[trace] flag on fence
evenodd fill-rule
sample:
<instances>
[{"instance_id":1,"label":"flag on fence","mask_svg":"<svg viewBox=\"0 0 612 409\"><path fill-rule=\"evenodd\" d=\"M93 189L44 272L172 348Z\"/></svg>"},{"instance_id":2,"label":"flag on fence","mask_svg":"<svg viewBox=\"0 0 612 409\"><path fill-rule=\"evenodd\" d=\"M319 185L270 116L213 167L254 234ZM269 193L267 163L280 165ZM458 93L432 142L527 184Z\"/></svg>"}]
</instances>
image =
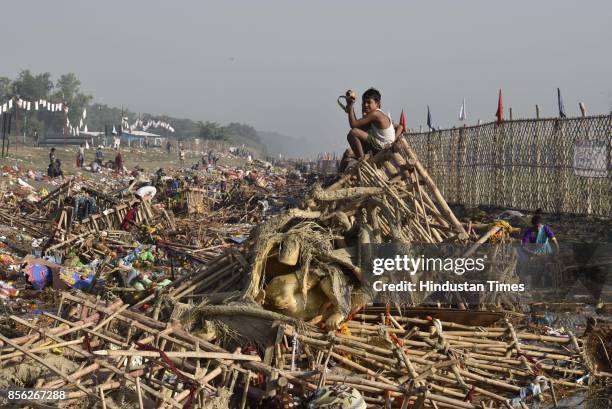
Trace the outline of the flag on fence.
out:
<instances>
[{"instance_id":1,"label":"flag on fence","mask_svg":"<svg viewBox=\"0 0 612 409\"><path fill-rule=\"evenodd\" d=\"M434 130L432 123L432 118L430 110L430 108L428 105L427 110L427 124L430 130Z\"/></svg>"},{"instance_id":2,"label":"flag on fence","mask_svg":"<svg viewBox=\"0 0 612 409\"><path fill-rule=\"evenodd\" d=\"M466 120L467 118L466 108L465 99L463 99L459 114L459 120L462 121Z\"/></svg>"},{"instance_id":3,"label":"flag on fence","mask_svg":"<svg viewBox=\"0 0 612 409\"><path fill-rule=\"evenodd\" d=\"M561 93L560 88L557 88L558 99L559 117L562 118L566 118L567 116L565 110L564 104Z\"/></svg>"},{"instance_id":4,"label":"flag on fence","mask_svg":"<svg viewBox=\"0 0 612 409\"><path fill-rule=\"evenodd\" d=\"M402 110L401 113L399 123L403 128L403 132L407 132L406 121L404 110Z\"/></svg>"},{"instance_id":5,"label":"flag on fence","mask_svg":"<svg viewBox=\"0 0 612 409\"><path fill-rule=\"evenodd\" d=\"M500 88L499 92L498 105L498 106L496 114L495 114L497 118L497 123L501 123L504 119L503 104L502 92Z\"/></svg>"}]
</instances>

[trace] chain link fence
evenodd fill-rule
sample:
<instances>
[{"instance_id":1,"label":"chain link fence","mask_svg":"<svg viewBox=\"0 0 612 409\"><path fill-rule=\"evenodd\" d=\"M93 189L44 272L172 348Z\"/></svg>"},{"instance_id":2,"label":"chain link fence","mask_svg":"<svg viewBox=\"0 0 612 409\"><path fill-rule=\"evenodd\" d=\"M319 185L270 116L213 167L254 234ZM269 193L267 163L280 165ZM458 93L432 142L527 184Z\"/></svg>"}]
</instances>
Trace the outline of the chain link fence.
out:
<instances>
[{"instance_id":1,"label":"chain link fence","mask_svg":"<svg viewBox=\"0 0 612 409\"><path fill-rule=\"evenodd\" d=\"M612 116L593 116L567 119L531 119L507 121L500 124L493 123L421 133L411 133L406 135L407 140L414 149L448 202L469 205L485 205L530 210L540 209L549 212L612 217L612 169L611 164Z\"/></svg>"}]
</instances>

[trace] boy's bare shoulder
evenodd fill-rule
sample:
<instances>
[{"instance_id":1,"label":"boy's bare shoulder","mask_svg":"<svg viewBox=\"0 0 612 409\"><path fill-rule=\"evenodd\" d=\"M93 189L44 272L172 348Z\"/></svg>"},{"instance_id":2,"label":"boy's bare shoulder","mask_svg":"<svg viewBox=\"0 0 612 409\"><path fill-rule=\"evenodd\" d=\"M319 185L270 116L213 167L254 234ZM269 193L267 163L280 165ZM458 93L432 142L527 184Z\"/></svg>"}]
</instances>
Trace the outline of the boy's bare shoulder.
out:
<instances>
[{"instance_id":1,"label":"boy's bare shoulder","mask_svg":"<svg viewBox=\"0 0 612 409\"><path fill-rule=\"evenodd\" d=\"M386 114L379 110L377 110L370 113L372 115L371 117L373 121L375 121L377 126L382 127L387 127L386 122L388 118Z\"/></svg>"}]
</instances>

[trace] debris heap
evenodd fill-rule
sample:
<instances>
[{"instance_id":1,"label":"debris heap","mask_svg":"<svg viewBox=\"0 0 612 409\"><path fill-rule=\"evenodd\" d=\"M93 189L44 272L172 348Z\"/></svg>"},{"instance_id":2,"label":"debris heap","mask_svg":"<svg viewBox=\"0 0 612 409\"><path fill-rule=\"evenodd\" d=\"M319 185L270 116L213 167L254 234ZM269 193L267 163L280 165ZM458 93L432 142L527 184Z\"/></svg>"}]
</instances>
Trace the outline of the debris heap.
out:
<instances>
[{"instance_id":1,"label":"debris heap","mask_svg":"<svg viewBox=\"0 0 612 409\"><path fill-rule=\"evenodd\" d=\"M0 388L23 387L64 391L61 407L258 408L525 408L565 404L576 395L595 404L610 394L610 333L593 324L580 334L573 328L553 328L517 311L503 294L491 293L474 304L453 293L444 303L429 293L418 293L405 302L377 298L368 288L368 261L373 247L387 243L407 245L462 245L462 256L488 254L487 270L506 282L516 282L516 255L503 244L512 228L500 223L482 227L459 221L404 137L390 148L356 163L330 184L315 184L302 196L303 186L285 172L268 175L269 169L240 177L237 170L219 172L181 171L182 177L156 175L159 193L153 201L133 196L138 178L112 186L71 179L36 200L26 200L32 192L1 196L0 221L5 245L13 251L15 260L5 263L28 272L31 281L51 296L53 308L26 315L7 307L6 318L0 321ZM125 226L126 213L139 203L133 228ZM47 270L50 282L35 279Z\"/></svg>"}]
</instances>

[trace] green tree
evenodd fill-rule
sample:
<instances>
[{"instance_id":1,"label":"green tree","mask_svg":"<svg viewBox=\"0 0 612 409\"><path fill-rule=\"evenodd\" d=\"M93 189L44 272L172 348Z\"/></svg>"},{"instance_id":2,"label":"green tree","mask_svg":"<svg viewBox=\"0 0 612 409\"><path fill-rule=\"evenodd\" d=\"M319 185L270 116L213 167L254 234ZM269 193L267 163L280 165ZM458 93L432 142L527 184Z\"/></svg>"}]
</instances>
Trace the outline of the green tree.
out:
<instances>
[{"instance_id":1,"label":"green tree","mask_svg":"<svg viewBox=\"0 0 612 409\"><path fill-rule=\"evenodd\" d=\"M51 80L51 74L47 72L36 75L34 75L28 70L22 70L16 80L14 80L12 86L14 95L19 95L20 98L29 101L36 101L39 99L47 99L50 91L53 89L53 84Z\"/></svg>"},{"instance_id":2,"label":"green tree","mask_svg":"<svg viewBox=\"0 0 612 409\"><path fill-rule=\"evenodd\" d=\"M12 95L12 82L9 78L5 77L0 77L0 104L2 104L8 100Z\"/></svg>"},{"instance_id":3,"label":"green tree","mask_svg":"<svg viewBox=\"0 0 612 409\"><path fill-rule=\"evenodd\" d=\"M8 97L18 96L25 101L34 102L43 99L47 100L49 97L49 93L53 88L53 84L51 80L51 74L47 72L34 75L28 70L22 70L16 79L11 84L11 91ZM21 109L16 113L14 130L19 129L19 134L33 135L35 132L42 133L51 117L50 113L38 111L34 111L34 107L32 105L30 111Z\"/></svg>"},{"instance_id":4,"label":"green tree","mask_svg":"<svg viewBox=\"0 0 612 409\"><path fill-rule=\"evenodd\" d=\"M256 130L252 126L244 124L234 122L229 124L224 128L227 134L236 136L256 142L261 142L260 138Z\"/></svg>"},{"instance_id":5,"label":"green tree","mask_svg":"<svg viewBox=\"0 0 612 409\"><path fill-rule=\"evenodd\" d=\"M214 140L224 140L224 130L218 123L214 122L207 121L204 123L201 121L197 121L200 128L199 136L201 139Z\"/></svg>"},{"instance_id":6,"label":"green tree","mask_svg":"<svg viewBox=\"0 0 612 409\"><path fill-rule=\"evenodd\" d=\"M68 116L72 125L74 126L78 126L83 114L83 110L88 107L93 97L80 92L81 83L74 73L63 74L57 81L52 99L57 102L62 102L68 106L69 108ZM54 126L58 131L63 129L65 118L61 115L56 115L53 122Z\"/></svg>"}]
</instances>

